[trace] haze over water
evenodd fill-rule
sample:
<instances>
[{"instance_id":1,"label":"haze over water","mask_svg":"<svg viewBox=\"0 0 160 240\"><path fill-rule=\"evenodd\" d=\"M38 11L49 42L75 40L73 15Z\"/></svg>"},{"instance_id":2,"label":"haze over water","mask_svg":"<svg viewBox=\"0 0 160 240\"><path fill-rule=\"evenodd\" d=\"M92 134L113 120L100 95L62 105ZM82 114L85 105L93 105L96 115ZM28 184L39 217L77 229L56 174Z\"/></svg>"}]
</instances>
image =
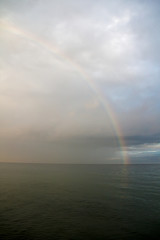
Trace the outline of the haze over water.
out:
<instances>
[{"instance_id":1,"label":"haze over water","mask_svg":"<svg viewBox=\"0 0 160 240\"><path fill-rule=\"evenodd\" d=\"M31 240L44 239L74 239L78 240L82 239L93 240L110 239L114 240L129 239L160 239L160 230L159 226L160 222L159 214L160 210L160 194L159 190L160 182L160 165L79 165L33 164L8 164L0 163L0 210L1 214L0 221L0 239L6 240L33 239Z\"/></svg>"}]
</instances>

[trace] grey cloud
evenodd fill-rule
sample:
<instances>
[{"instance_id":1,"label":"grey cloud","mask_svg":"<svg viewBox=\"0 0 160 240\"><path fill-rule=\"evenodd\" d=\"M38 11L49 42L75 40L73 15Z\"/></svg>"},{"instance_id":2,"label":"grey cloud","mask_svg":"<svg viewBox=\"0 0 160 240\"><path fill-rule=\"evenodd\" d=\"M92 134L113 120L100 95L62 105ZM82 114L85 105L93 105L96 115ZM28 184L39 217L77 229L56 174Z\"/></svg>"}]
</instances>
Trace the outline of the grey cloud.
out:
<instances>
[{"instance_id":1,"label":"grey cloud","mask_svg":"<svg viewBox=\"0 0 160 240\"><path fill-rule=\"evenodd\" d=\"M129 1L125 0L105 1L39 1L24 0L20 1L1 1L0 19L33 35L61 51L62 55L48 49L45 45L34 40L14 33L2 27L0 40L1 54L0 61L1 73L0 106L1 110L0 127L1 136L6 139L15 137L19 142L22 136L26 136L26 148L31 147L29 143L30 136L35 147L35 156L38 149L32 135L33 131L41 136L46 150L48 138L54 141L57 137L61 138L60 148L63 138L68 137L68 143L64 144L74 153L72 146L78 141L79 150L76 150L78 156L82 150L81 146L86 143L89 149L101 145L102 157L109 152L114 154L113 150L102 150L102 146L108 137L115 137L115 131L112 120L104 106L107 101L116 115L117 121L122 129L129 145L136 145L154 141L152 137L160 132L159 126L160 116L159 103L160 99L158 90L160 86L159 81L160 72L159 63L159 34L160 21L159 10L160 6L159 1ZM146 136L130 139L126 136L140 136ZM86 150L91 157L92 150ZM85 76L86 76L91 79L89 84ZM94 140L85 140L92 136ZM79 136L84 140L76 140ZM99 140L99 136L104 136Z\"/></svg>"}]
</instances>

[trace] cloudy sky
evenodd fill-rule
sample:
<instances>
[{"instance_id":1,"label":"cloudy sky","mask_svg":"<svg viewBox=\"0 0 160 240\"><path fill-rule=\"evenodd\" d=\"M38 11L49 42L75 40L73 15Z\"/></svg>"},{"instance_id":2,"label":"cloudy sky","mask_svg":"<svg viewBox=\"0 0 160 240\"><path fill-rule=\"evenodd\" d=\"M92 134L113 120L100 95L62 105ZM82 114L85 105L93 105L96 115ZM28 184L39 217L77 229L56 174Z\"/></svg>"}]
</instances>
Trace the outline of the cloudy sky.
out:
<instances>
[{"instance_id":1,"label":"cloudy sky","mask_svg":"<svg viewBox=\"0 0 160 240\"><path fill-rule=\"evenodd\" d=\"M71 163L117 163L126 162L127 157L134 162L158 162L160 153L160 96L159 92L160 86L160 1L156 0L107 0L44 0L0 0L0 162L36 162Z\"/></svg>"}]
</instances>

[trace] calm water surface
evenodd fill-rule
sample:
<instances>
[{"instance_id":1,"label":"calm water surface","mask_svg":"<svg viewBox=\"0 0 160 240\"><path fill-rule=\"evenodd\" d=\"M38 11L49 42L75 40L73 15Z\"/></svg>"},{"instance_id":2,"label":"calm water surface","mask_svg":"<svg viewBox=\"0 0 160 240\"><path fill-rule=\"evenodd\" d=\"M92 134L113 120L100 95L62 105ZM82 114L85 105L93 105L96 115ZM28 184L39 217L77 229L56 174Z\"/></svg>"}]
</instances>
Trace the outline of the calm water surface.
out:
<instances>
[{"instance_id":1,"label":"calm water surface","mask_svg":"<svg viewBox=\"0 0 160 240\"><path fill-rule=\"evenodd\" d=\"M1 164L0 165L0 239L4 240L9 239L21 240L25 239L32 240L40 239L47 240L53 239L82 240L108 240L115 240L126 239L130 240L149 239L160 239L160 165L72 165L14 164Z\"/></svg>"}]
</instances>

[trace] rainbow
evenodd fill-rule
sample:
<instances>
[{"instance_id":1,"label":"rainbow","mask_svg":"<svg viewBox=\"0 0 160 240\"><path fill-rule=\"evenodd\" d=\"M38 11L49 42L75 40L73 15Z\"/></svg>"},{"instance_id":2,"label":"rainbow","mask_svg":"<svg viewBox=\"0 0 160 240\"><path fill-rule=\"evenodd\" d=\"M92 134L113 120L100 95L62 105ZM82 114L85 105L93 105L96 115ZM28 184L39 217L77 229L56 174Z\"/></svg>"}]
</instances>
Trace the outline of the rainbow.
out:
<instances>
[{"instance_id":1,"label":"rainbow","mask_svg":"<svg viewBox=\"0 0 160 240\"><path fill-rule=\"evenodd\" d=\"M38 45L57 55L67 62L71 64L77 72L81 74L82 76L86 81L91 90L96 94L98 100L101 104L107 113L109 117L117 137L117 140L121 148L122 156L124 163L127 164L129 163L129 158L126 149L125 139L124 139L122 131L118 123L117 118L111 107L109 103L103 96L103 95L97 87L93 81L82 67L61 51L56 47L55 47L47 41L27 31L25 31L9 22L4 20L0 20L0 28L1 28L14 34L34 42L40 44Z\"/></svg>"}]
</instances>

